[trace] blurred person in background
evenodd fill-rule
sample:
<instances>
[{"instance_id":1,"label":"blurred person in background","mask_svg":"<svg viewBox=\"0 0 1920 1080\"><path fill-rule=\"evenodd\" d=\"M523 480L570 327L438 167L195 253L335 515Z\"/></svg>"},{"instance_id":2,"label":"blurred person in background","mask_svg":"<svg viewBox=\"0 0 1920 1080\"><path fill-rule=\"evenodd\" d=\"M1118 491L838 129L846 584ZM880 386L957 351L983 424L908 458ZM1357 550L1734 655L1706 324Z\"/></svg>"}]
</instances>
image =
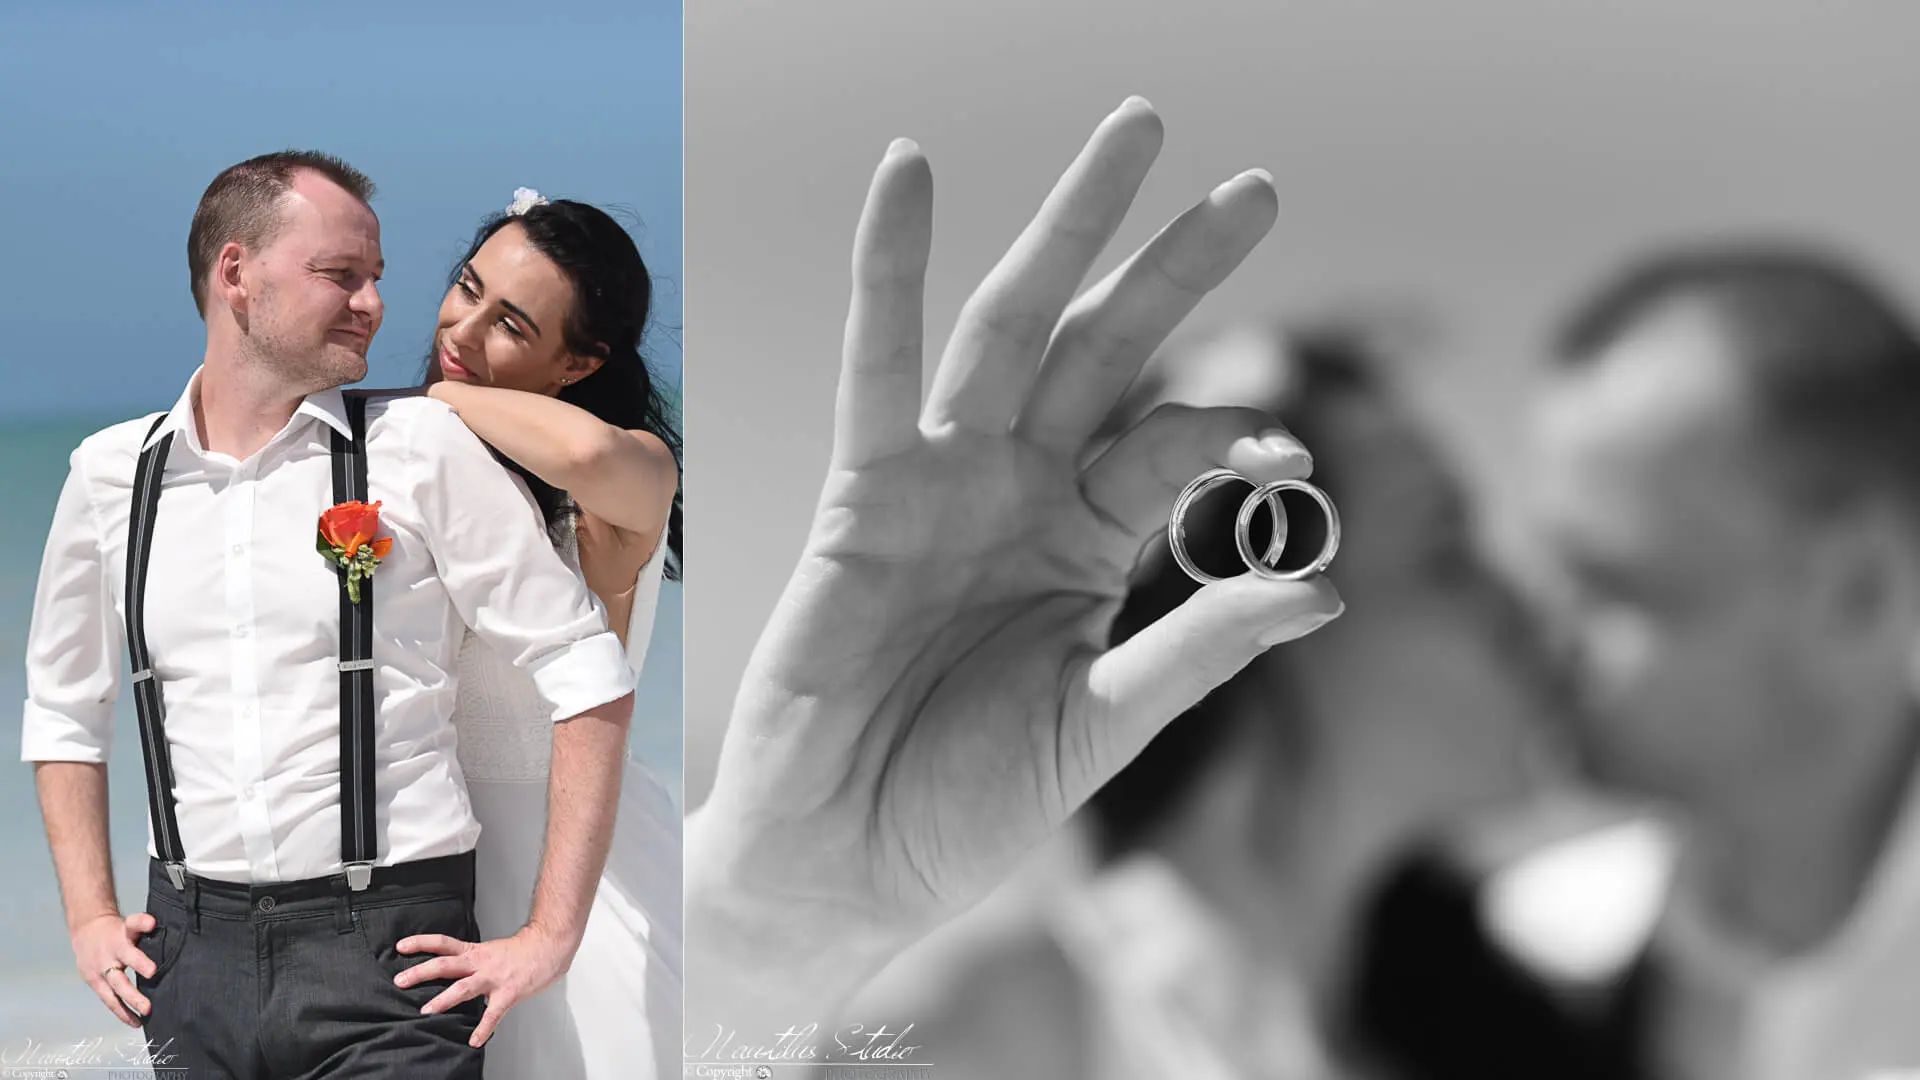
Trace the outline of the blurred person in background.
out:
<instances>
[{"instance_id":1,"label":"blurred person in background","mask_svg":"<svg viewBox=\"0 0 1920 1080\"><path fill-rule=\"evenodd\" d=\"M1666 803L1687 828L1665 905L1611 975L1575 989L1546 976L1489 917L1501 860L1458 858L1454 878L1413 863L1384 889L1374 912L1375 948L1365 965L1360 1010L1408 1077L1580 1076L1853 1080L1920 1068L1920 1033L1909 1012L1920 983L1920 806L1912 783L1917 737L1913 668L1920 624L1920 344L1891 298L1849 261L1808 246L1755 243L1668 249L1630 266L1575 310L1535 418L1531 511L1578 643L1584 703L1575 742L1595 780ZM1552 1056L1518 1057L1509 1048L1547 1032L1560 1040ZM1576 934L1577 905L1561 905L1559 933Z\"/></svg>"},{"instance_id":2,"label":"blurred person in background","mask_svg":"<svg viewBox=\"0 0 1920 1080\"><path fill-rule=\"evenodd\" d=\"M945 962L912 953L854 1002L848 1018L912 1018L926 1058L953 1075L1322 1077L1365 1074L1365 1047L1350 1044L1339 1011L1357 943L1359 903L1384 865L1436 822L1510 803L1533 785L1528 746L1544 715L1558 708L1550 669L1513 598L1478 554L1465 495L1433 438L1384 376L1376 326L1328 324L1293 332L1254 326L1172 349L1149 364L1113 430L1162 403L1265 408L1317 452L1316 481L1336 500L1346 529L1338 561L1350 610L1335 626L1258 659L1171 724L1091 799L1065 856L1076 864L1031 896L1030 917ZM1150 550L1112 632L1122 642L1186 600L1197 588L1160 544ZM1202 500L1191 519L1188 550L1212 574L1240 573L1231 517L1247 489L1241 485ZM1320 540L1312 523L1291 506L1290 535L1311 553Z\"/></svg>"}]
</instances>

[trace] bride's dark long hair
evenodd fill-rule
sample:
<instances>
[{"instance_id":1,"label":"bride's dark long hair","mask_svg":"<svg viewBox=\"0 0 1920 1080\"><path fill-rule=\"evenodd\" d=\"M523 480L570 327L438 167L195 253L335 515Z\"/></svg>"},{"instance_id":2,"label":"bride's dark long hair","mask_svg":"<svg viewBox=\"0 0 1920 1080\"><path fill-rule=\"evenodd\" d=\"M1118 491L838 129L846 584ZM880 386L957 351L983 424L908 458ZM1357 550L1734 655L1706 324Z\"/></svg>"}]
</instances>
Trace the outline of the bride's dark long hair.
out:
<instances>
[{"instance_id":1,"label":"bride's dark long hair","mask_svg":"<svg viewBox=\"0 0 1920 1080\"><path fill-rule=\"evenodd\" d=\"M587 411L613 427L651 432L669 447L678 466L684 466L682 442L671 407L640 350L651 313L652 279L633 239L613 217L590 204L564 199L534 205L521 214L494 214L478 228L467 251L449 273L448 288L453 288L466 265L490 237L510 223L520 224L532 246L553 262L571 282L576 300L563 328L566 347L577 355L603 355L604 361L594 373L560 389L557 398ZM562 493L496 451L494 455L526 481L549 527L561 520L567 506ZM666 576L678 581L682 562L682 497L677 487L668 518ZM430 382L437 378L437 366L430 349L423 377Z\"/></svg>"}]
</instances>

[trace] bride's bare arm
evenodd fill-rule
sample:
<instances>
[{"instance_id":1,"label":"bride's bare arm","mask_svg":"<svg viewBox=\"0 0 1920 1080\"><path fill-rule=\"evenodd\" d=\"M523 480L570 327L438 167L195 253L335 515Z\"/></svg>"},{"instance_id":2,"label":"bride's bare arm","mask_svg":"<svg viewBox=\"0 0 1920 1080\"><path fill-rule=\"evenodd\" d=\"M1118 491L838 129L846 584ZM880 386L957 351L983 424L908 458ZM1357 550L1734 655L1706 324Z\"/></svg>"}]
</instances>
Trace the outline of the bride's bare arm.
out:
<instances>
[{"instance_id":1,"label":"bride's bare arm","mask_svg":"<svg viewBox=\"0 0 1920 1080\"><path fill-rule=\"evenodd\" d=\"M652 540L663 532L678 483L678 467L666 443L650 432L616 428L573 404L535 393L442 380L429 387L429 395L450 405L480 438L548 484L567 492L582 508L606 522Z\"/></svg>"}]
</instances>

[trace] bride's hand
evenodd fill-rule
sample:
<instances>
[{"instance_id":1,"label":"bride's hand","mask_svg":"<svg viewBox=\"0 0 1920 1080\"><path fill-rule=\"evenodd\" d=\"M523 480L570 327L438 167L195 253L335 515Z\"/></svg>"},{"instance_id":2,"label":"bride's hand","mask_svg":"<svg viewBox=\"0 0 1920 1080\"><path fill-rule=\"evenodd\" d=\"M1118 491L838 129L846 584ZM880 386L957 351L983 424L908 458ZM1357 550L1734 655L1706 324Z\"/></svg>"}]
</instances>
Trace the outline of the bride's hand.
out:
<instances>
[{"instance_id":1,"label":"bride's hand","mask_svg":"<svg viewBox=\"0 0 1920 1080\"><path fill-rule=\"evenodd\" d=\"M1223 281L1273 225L1277 207L1269 176L1249 171L1222 184L1076 302L1068 302L1123 218L1162 143L1161 121L1146 102L1132 98L1102 123L1028 228L964 307L923 406L921 392L922 301L931 235L932 173L915 145L897 142L878 167L858 229L831 468L802 558L743 678L710 799L690 823L687 874L696 977L716 994L695 1007L717 1015L757 994L765 1005L788 980L794 1004L823 1004L854 987L896 948L981 897L1177 715L1270 646L1303 635L1339 614L1342 604L1328 581L1275 582L1250 575L1206 586L1181 608L1116 649L1106 635L1141 550L1162 531L1175 494L1199 472L1224 464L1260 480L1307 475L1309 454L1265 415L1251 410L1162 408L1088 463L1087 444L1148 357L1206 293Z\"/></svg>"}]
</instances>

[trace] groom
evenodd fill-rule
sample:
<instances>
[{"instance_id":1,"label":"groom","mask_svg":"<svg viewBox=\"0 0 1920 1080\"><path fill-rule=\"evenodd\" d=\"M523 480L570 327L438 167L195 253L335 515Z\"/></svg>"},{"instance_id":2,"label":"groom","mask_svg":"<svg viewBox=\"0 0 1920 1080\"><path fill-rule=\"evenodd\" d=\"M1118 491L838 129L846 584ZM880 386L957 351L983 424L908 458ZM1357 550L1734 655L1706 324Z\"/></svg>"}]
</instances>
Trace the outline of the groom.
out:
<instances>
[{"instance_id":1,"label":"groom","mask_svg":"<svg viewBox=\"0 0 1920 1080\"><path fill-rule=\"evenodd\" d=\"M449 409L426 397L371 398L337 389L366 376L366 349L382 318L380 236L368 179L332 156L289 150L229 167L205 190L188 238L192 290L208 330L204 362L169 413L108 427L78 447L51 526L30 629L22 759L32 761L78 968L106 1006L192 1077L340 1076L479 1077L485 1041L508 1008L564 974L578 945L610 839L634 678L583 584L560 561L508 475ZM479 835L453 751L454 662L464 624L529 672L553 709L552 801L542 870L528 925L508 939L475 943L472 854ZM147 910L123 916L109 865L106 767L123 640L132 660L153 831ZM341 529L323 530L322 514L343 501L369 504Z\"/></svg>"}]
</instances>

